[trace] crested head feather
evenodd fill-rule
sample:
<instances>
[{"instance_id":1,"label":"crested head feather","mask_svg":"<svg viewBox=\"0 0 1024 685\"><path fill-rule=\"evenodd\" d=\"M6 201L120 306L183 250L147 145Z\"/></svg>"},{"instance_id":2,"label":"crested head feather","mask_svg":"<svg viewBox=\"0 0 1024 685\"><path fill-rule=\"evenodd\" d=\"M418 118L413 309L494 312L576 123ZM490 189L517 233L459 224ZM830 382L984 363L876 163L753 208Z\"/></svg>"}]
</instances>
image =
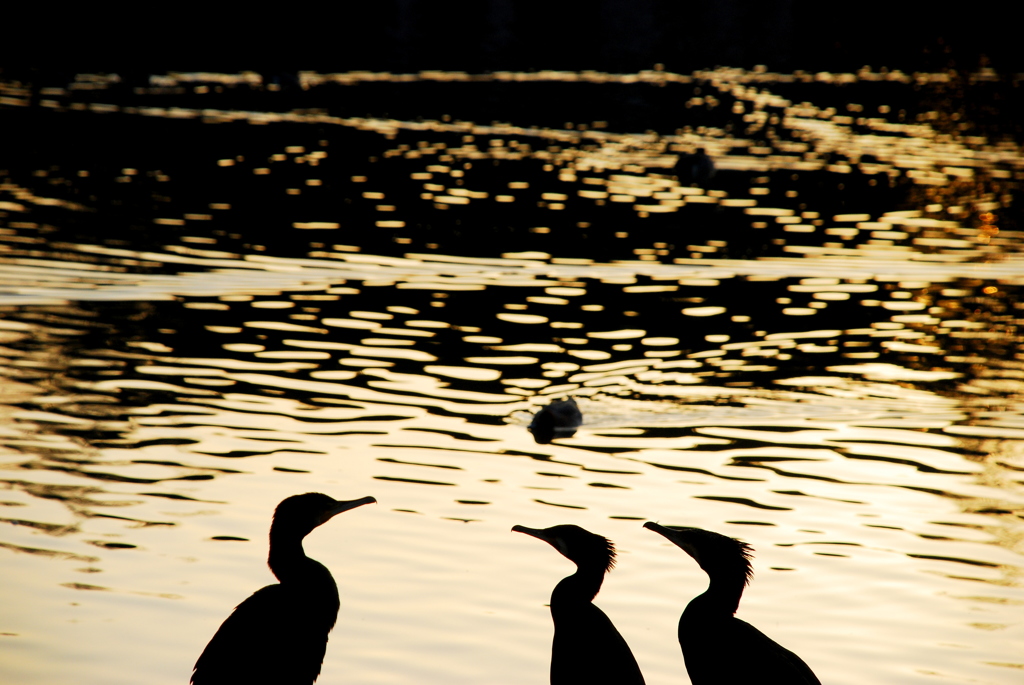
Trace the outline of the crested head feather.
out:
<instances>
[{"instance_id":1,"label":"crested head feather","mask_svg":"<svg viewBox=\"0 0 1024 685\"><path fill-rule=\"evenodd\" d=\"M729 538L736 542L740 556L743 560L745 564L744 573L744 586L749 585L753 577L753 569L752 565L753 549L750 545L737 539Z\"/></svg>"},{"instance_id":2,"label":"crested head feather","mask_svg":"<svg viewBox=\"0 0 1024 685\"><path fill-rule=\"evenodd\" d=\"M615 566L617 553L613 542L610 539L599 536L604 541L604 545L607 556L607 561L604 570L609 573Z\"/></svg>"},{"instance_id":3,"label":"crested head feather","mask_svg":"<svg viewBox=\"0 0 1024 685\"><path fill-rule=\"evenodd\" d=\"M614 567L616 559L616 550L614 544L610 539L586 530L576 525L561 525L548 529L558 543L558 548L565 556L579 565L583 564L588 566L601 568L603 572L608 572Z\"/></svg>"},{"instance_id":4,"label":"crested head feather","mask_svg":"<svg viewBox=\"0 0 1024 685\"><path fill-rule=\"evenodd\" d=\"M748 544L738 539L714 532L701 529L680 529L686 531L690 541L698 555L696 558L701 566L710 572L709 566L719 571L729 570L735 572L742 572L744 586L748 585L753 577L752 561L753 557L753 548Z\"/></svg>"}]
</instances>

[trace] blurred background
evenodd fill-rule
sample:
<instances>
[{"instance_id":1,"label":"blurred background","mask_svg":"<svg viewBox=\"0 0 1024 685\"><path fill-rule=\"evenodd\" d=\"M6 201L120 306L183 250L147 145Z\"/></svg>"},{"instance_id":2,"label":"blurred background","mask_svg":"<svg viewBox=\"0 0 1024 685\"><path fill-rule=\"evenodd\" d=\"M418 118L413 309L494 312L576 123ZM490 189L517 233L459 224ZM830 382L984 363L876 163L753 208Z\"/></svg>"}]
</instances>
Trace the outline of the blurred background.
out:
<instances>
[{"instance_id":1,"label":"blurred background","mask_svg":"<svg viewBox=\"0 0 1024 685\"><path fill-rule=\"evenodd\" d=\"M388 0L373 3L307 4L300 8L277 6L262 9L241 5L202 6L198 12L176 5L151 5L126 11L89 7L52 10L47 6L22 4L7 9L0 63L8 66L62 67L82 71L110 69L238 71L248 69L309 69L327 72L357 70L413 72L425 69L482 71L555 69L635 72L662 63L667 70L685 73L718 65L747 68L764 63L776 71L853 71L865 65L920 71L991 66L1002 72L1020 71L1024 62L1015 40L1011 3L1001 1L953 8L914 0L896 3L873 0L847 5L830 5L803 0L767 3L646 0L545 3L538 0L488 0L433 3L422 0Z\"/></svg>"}]
</instances>

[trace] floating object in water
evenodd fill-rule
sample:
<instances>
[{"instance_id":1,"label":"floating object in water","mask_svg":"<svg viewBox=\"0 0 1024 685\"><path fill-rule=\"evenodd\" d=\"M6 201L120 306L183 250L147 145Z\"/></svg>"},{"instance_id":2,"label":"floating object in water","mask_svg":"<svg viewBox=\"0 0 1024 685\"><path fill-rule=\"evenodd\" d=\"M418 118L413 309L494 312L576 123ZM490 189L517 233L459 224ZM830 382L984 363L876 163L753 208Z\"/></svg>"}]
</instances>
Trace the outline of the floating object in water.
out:
<instances>
[{"instance_id":1,"label":"floating object in water","mask_svg":"<svg viewBox=\"0 0 1024 685\"><path fill-rule=\"evenodd\" d=\"M337 586L327 568L304 554L302 542L306 535L335 515L377 501L372 497L340 502L320 493L307 493L284 499L276 509L270 531L269 567L280 582L260 589L236 607L214 635L195 664L191 680L194 685L224 685L230 683L272 683L276 685L310 685L319 676L329 634L336 621L339 605Z\"/></svg>"},{"instance_id":2,"label":"floating object in water","mask_svg":"<svg viewBox=\"0 0 1024 685\"><path fill-rule=\"evenodd\" d=\"M614 566L615 550L612 541L574 525L560 525L544 529L533 529L518 525L511 529L547 542L577 565L577 571L559 582L552 593L550 607L554 625L550 678L551 685L574 685L586 683L606 683L618 685L643 685L644 679L629 647L605 613L592 603L602 584L604 576Z\"/></svg>"},{"instance_id":3,"label":"floating object in water","mask_svg":"<svg viewBox=\"0 0 1024 685\"><path fill-rule=\"evenodd\" d=\"M578 406L573 398L559 401L553 401L535 414L528 429L533 434L535 441L539 444L549 444L554 438L572 437L582 422L583 418Z\"/></svg>"},{"instance_id":4,"label":"floating object in water","mask_svg":"<svg viewBox=\"0 0 1024 685\"><path fill-rule=\"evenodd\" d=\"M693 685L726 685L758 682L794 685L820 685L820 681L801 658L772 640L751 625L734 616L744 589L753 574L750 561L752 548L743 542L717 533L696 528L667 527L648 521L644 527L662 535L689 554L710 577L708 591L690 601L683 613L678 624L678 637L689 677Z\"/></svg>"},{"instance_id":5,"label":"floating object in water","mask_svg":"<svg viewBox=\"0 0 1024 685\"><path fill-rule=\"evenodd\" d=\"M712 159L708 156L703 148L698 148L693 154L680 154L673 169L674 173L681 184L695 183L699 185L704 185L715 176L716 169Z\"/></svg>"}]
</instances>

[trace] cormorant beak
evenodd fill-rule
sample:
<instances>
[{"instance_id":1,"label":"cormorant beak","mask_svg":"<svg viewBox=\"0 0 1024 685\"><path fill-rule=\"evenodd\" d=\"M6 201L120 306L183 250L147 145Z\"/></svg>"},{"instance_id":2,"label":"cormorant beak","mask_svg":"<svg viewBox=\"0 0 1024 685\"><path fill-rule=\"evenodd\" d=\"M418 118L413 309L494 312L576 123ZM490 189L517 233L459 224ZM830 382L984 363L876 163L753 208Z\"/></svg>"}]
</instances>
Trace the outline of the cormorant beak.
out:
<instances>
[{"instance_id":1,"label":"cormorant beak","mask_svg":"<svg viewBox=\"0 0 1024 685\"><path fill-rule=\"evenodd\" d=\"M368 496L359 499L347 501L336 501L335 505L324 512L319 523L322 524L338 514L342 513L366 504L376 503L377 501L373 496Z\"/></svg>"},{"instance_id":2,"label":"cormorant beak","mask_svg":"<svg viewBox=\"0 0 1024 685\"><path fill-rule=\"evenodd\" d=\"M552 546L564 556L568 557L568 550L563 540L545 530L539 529L534 529L519 525L512 527L512 532L521 532L546 542Z\"/></svg>"},{"instance_id":3,"label":"cormorant beak","mask_svg":"<svg viewBox=\"0 0 1024 685\"><path fill-rule=\"evenodd\" d=\"M538 529L534 529L519 525L515 525L511 530L514 532L521 532L549 543L549 544L553 544L551 540L546 534L546 531Z\"/></svg>"},{"instance_id":4,"label":"cormorant beak","mask_svg":"<svg viewBox=\"0 0 1024 685\"><path fill-rule=\"evenodd\" d=\"M643 528L651 530L661 535L680 548L693 558L699 562L699 558L696 550L685 537L683 532L666 527L654 522L649 521L644 524Z\"/></svg>"}]
</instances>

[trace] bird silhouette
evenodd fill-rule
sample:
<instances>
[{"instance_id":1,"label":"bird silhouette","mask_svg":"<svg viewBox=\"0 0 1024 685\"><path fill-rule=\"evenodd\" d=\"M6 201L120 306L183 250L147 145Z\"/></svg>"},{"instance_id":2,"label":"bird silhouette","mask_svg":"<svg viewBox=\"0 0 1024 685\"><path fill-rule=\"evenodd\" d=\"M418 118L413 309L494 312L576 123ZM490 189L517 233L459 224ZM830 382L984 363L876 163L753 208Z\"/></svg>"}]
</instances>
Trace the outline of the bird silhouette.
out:
<instances>
[{"instance_id":1,"label":"bird silhouette","mask_svg":"<svg viewBox=\"0 0 1024 685\"><path fill-rule=\"evenodd\" d=\"M554 439L560 437L572 437L582 422L582 415L574 398L558 401L553 401L535 414L528 429L533 434L535 441L539 444L548 444Z\"/></svg>"},{"instance_id":2,"label":"bird silhouette","mask_svg":"<svg viewBox=\"0 0 1024 685\"><path fill-rule=\"evenodd\" d=\"M682 184L694 183L703 186L715 176L716 168L712 159L703 148L697 148L693 154L682 153L678 156L677 161L673 169L678 180Z\"/></svg>"},{"instance_id":3,"label":"bird silhouette","mask_svg":"<svg viewBox=\"0 0 1024 685\"><path fill-rule=\"evenodd\" d=\"M696 528L667 527L648 521L644 527L660 534L689 554L709 576L710 583L707 591L690 601L682 614L678 626L678 637L692 685L728 685L752 683L775 683L789 685L820 685L820 681L801 658L772 640L751 625L735 616L743 591L753 574L750 560L752 549L746 543L717 533Z\"/></svg>"},{"instance_id":4,"label":"bird silhouette","mask_svg":"<svg viewBox=\"0 0 1024 685\"><path fill-rule=\"evenodd\" d=\"M337 587L328 569L304 553L302 542L307 534L337 514L377 501L372 497L340 502L322 493L307 493L286 498L277 506L270 530L269 567L280 582L260 589L240 604L223 623L196 662L191 680L194 685L258 684L287 685L310 685L319 675L329 634L336 621L339 604Z\"/></svg>"},{"instance_id":5,"label":"bird silhouette","mask_svg":"<svg viewBox=\"0 0 1024 685\"><path fill-rule=\"evenodd\" d=\"M550 672L550 685L643 685L644 679L630 648L604 612L592 603L602 584L605 574L614 566L615 550L612 541L573 525L561 525L539 530L517 525L511 530L532 536L549 543L577 566L577 571L559 582L552 593L550 605L554 626Z\"/></svg>"}]
</instances>

